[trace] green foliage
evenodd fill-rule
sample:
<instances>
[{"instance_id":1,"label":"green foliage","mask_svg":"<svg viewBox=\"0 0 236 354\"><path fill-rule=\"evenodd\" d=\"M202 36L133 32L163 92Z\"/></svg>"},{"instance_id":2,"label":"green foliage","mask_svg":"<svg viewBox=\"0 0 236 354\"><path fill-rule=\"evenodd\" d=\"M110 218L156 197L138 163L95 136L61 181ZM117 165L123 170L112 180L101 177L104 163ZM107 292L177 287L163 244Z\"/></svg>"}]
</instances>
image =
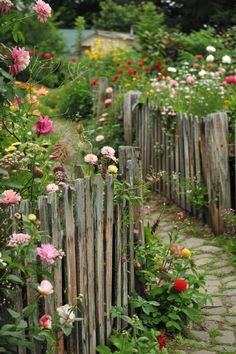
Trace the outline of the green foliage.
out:
<instances>
[{"instance_id":1,"label":"green foliage","mask_svg":"<svg viewBox=\"0 0 236 354\"><path fill-rule=\"evenodd\" d=\"M83 37L82 37L84 29L85 29L85 22L86 24L84 17L80 16L78 16L75 21L75 26L77 30L78 36L78 41L77 39L78 47L78 52L80 55L81 51L81 46Z\"/></svg>"}]
</instances>

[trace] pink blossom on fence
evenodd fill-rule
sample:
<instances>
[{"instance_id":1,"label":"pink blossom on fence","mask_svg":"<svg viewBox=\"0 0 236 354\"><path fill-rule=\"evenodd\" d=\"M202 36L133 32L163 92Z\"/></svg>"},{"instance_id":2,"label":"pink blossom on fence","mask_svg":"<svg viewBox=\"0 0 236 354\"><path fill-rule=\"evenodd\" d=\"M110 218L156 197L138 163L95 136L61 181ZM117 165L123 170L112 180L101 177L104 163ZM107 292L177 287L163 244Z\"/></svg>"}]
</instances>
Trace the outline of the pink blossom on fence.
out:
<instances>
[{"instance_id":1,"label":"pink blossom on fence","mask_svg":"<svg viewBox=\"0 0 236 354\"><path fill-rule=\"evenodd\" d=\"M52 327L52 317L49 315L46 314L42 316L39 320L39 325L41 329L51 329Z\"/></svg>"},{"instance_id":2,"label":"pink blossom on fence","mask_svg":"<svg viewBox=\"0 0 236 354\"><path fill-rule=\"evenodd\" d=\"M1 198L0 199L0 204L18 204L21 200L21 196L19 194L12 190L6 190L2 193L3 197Z\"/></svg>"},{"instance_id":3,"label":"pink blossom on fence","mask_svg":"<svg viewBox=\"0 0 236 354\"><path fill-rule=\"evenodd\" d=\"M28 66L30 62L30 57L29 52L24 49L25 48L20 48L14 47L12 51L12 55L13 63L10 69L10 71L13 76L15 76L20 72L26 69Z\"/></svg>"},{"instance_id":4,"label":"pink blossom on fence","mask_svg":"<svg viewBox=\"0 0 236 354\"><path fill-rule=\"evenodd\" d=\"M9 13L11 10L11 6L13 6L13 3L9 0L0 0L0 14L3 13Z\"/></svg>"},{"instance_id":5,"label":"pink blossom on fence","mask_svg":"<svg viewBox=\"0 0 236 354\"><path fill-rule=\"evenodd\" d=\"M60 256L60 252L51 244L41 244L41 246L39 247L37 247L37 254L40 258L42 260L48 262L46 263L52 264L54 263L56 258Z\"/></svg>"},{"instance_id":6,"label":"pink blossom on fence","mask_svg":"<svg viewBox=\"0 0 236 354\"><path fill-rule=\"evenodd\" d=\"M52 294L54 292L53 287L53 285L47 280L42 280L40 284L37 289L40 295L45 296Z\"/></svg>"},{"instance_id":7,"label":"pink blossom on fence","mask_svg":"<svg viewBox=\"0 0 236 354\"><path fill-rule=\"evenodd\" d=\"M39 21L42 22L46 22L49 16L50 18L51 16L51 12L52 10L49 4L46 3L42 0L37 0L33 8L33 10L37 13Z\"/></svg>"},{"instance_id":8,"label":"pink blossom on fence","mask_svg":"<svg viewBox=\"0 0 236 354\"><path fill-rule=\"evenodd\" d=\"M92 165L93 165L97 164L98 160L98 157L96 155L92 154L88 154L84 157L84 161L89 164Z\"/></svg>"},{"instance_id":9,"label":"pink blossom on fence","mask_svg":"<svg viewBox=\"0 0 236 354\"><path fill-rule=\"evenodd\" d=\"M50 185L49 183L46 187L46 189L48 193L52 192L56 192L59 188L57 184L51 183Z\"/></svg>"},{"instance_id":10,"label":"pink blossom on fence","mask_svg":"<svg viewBox=\"0 0 236 354\"><path fill-rule=\"evenodd\" d=\"M72 327L73 322L75 322L76 317L72 307L68 304L66 304L66 305L58 307L56 310L58 314L59 318L59 321L61 325L66 325Z\"/></svg>"},{"instance_id":11,"label":"pink blossom on fence","mask_svg":"<svg viewBox=\"0 0 236 354\"><path fill-rule=\"evenodd\" d=\"M104 138L105 140L104 135L99 135L97 136L96 136L95 140L97 141L95 142L100 142L104 140Z\"/></svg>"},{"instance_id":12,"label":"pink blossom on fence","mask_svg":"<svg viewBox=\"0 0 236 354\"><path fill-rule=\"evenodd\" d=\"M34 128L35 131L38 136L43 135L47 135L53 132L53 121L48 118L48 116L41 116L39 120L35 123Z\"/></svg>"},{"instance_id":13,"label":"pink blossom on fence","mask_svg":"<svg viewBox=\"0 0 236 354\"><path fill-rule=\"evenodd\" d=\"M21 233L15 234L17 233L13 233L10 237L8 242L8 246L13 246L24 245L28 244L31 238L31 236L27 234Z\"/></svg>"}]
</instances>

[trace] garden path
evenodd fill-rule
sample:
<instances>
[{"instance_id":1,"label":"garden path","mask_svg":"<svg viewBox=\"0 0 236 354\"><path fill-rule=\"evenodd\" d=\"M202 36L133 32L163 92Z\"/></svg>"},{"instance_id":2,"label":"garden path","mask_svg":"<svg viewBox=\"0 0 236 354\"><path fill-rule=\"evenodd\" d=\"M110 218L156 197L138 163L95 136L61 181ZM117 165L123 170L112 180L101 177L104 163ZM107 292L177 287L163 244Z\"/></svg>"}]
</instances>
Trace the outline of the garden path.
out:
<instances>
[{"instance_id":1,"label":"garden path","mask_svg":"<svg viewBox=\"0 0 236 354\"><path fill-rule=\"evenodd\" d=\"M213 354L236 353L236 270L230 262L230 257L223 245L219 243L220 238L212 235L208 227L195 220L190 218L190 224L186 231L180 235L180 243L191 250L196 266L206 274L206 287L207 291L212 297L212 304L210 300L202 310L201 322L196 323L192 323L189 329L188 338L184 338L180 337L171 347L175 349L169 348L169 354ZM168 240L168 233L173 227L177 212L179 211L176 206L171 205L167 205L167 210L165 215L160 222L158 230L164 242ZM158 200L158 196L153 195L149 203L151 210L151 217L153 221L157 220L163 200Z\"/></svg>"}]
</instances>

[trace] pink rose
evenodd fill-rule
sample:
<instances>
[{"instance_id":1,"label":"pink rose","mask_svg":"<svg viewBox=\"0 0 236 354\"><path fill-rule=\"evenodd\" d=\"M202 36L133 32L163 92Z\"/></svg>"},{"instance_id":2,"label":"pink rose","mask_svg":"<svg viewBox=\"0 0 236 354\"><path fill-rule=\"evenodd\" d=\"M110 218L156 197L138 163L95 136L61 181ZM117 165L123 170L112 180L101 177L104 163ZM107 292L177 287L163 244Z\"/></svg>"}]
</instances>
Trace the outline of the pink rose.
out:
<instances>
[{"instance_id":1,"label":"pink rose","mask_svg":"<svg viewBox=\"0 0 236 354\"><path fill-rule=\"evenodd\" d=\"M27 68L30 62L30 57L29 52L24 49L25 48L20 48L14 47L12 51L12 55L13 63L10 69L11 74L14 76L16 75Z\"/></svg>"},{"instance_id":2,"label":"pink rose","mask_svg":"<svg viewBox=\"0 0 236 354\"><path fill-rule=\"evenodd\" d=\"M18 204L21 200L21 196L17 193L12 190L5 190L2 194L4 197L0 199L0 204Z\"/></svg>"},{"instance_id":3,"label":"pink rose","mask_svg":"<svg viewBox=\"0 0 236 354\"><path fill-rule=\"evenodd\" d=\"M89 164L92 165L93 165L97 164L98 160L98 157L96 155L92 154L88 154L84 157L84 161Z\"/></svg>"},{"instance_id":4,"label":"pink rose","mask_svg":"<svg viewBox=\"0 0 236 354\"><path fill-rule=\"evenodd\" d=\"M55 192L59 189L58 185L57 185L53 183L49 184L46 186L46 188L47 192L51 193L49 192Z\"/></svg>"},{"instance_id":5,"label":"pink rose","mask_svg":"<svg viewBox=\"0 0 236 354\"><path fill-rule=\"evenodd\" d=\"M59 316L59 320L60 324L64 325L65 324L72 327L72 323L74 322L76 317L74 311L73 313L73 308L68 304L66 304L66 305L58 307L56 310Z\"/></svg>"},{"instance_id":6,"label":"pink rose","mask_svg":"<svg viewBox=\"0 0 236 354\"><path fill-rule=\"evenodd\" d=\"M41 329L51 329L52 327L52 319L50 315L46 315L46 314L44 315L40 318L39 323Z\"/></svg>"},{"instance_id":7,"label":"pink rose","mask_svg":"<svg viewBox=\"0 0 236 354\"><path fill-rule=\"evenodd\" d=\"M46 263L52 264L54 263L56 258L62 255L60 253L52 244L41 244L41 246L39 247L37 247L37 254L40 258L42 260L48 262Z\"/></svg>"},{"instance_id":8,"label":"pink rose","mask_svg":"<svg viewBox=\"0 0 236 354\"><path fill-rule=\"evenodd\" d=\"M49 16L50 18L51 16L51 12L52 10L49 4L46 3L42 0L37 0L33 8L33 10L37 13L39 21L42 22L46 22Z\"/></svg>"},{"instance_id":9,"label":"pink rose","mask_svg":"<svg viewBox=\"0 0 236 354\"><path fill-rule=\"evenodd\" d=\"M43 135L47 135L51 133L52 133L53 129L53 121L48 118L48 116L41 116L39 120L35 123L34 128L35 131L38 136Z\"/></svg>"},{"instance_id":10,"label":"pink rose","mask_svg":"<svg viewBox=\"0 0 236 354\"><path fill-rule=\"evenodd\" d=\"M110 98L106 99L104 102L105 106L109 106L112 105L112 99Z\"/></svg>"},{"instance_id":11,"label":"pink rose","mask_svg":"<svg viewBox=\"0 0 236 354\"><path fill-rule=\"evenodd\" d=\"M112 87L108 87L106 90L107 95L108 94L112 94L113 92L113 88Z\"/></svg>"},{"instance_id":12,"label":"pink rose","mask_svg":"<svg viewBox=\"0 0 236 354\"><path fill-rule=\"evenodd\" d=\"M42 280L40 284L37 289L40 294L40 295L45 296L52 294L54 292L53 287L53 285L47 280Z\"/></svg>"}]
</instances>

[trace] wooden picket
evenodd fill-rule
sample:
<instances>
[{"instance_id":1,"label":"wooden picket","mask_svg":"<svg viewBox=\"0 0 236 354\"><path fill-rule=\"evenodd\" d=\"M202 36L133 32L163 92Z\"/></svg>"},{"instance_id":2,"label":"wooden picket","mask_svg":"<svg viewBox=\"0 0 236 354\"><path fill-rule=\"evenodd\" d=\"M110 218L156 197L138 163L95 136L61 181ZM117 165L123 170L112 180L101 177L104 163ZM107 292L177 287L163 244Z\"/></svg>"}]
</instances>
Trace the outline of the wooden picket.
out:
<instances>
[{"instance_id":1,"label":"wooden picket","mask_svg":"<svg viewBox=\"0 0 236 354\"><path fill-rule=\"evenodd\" d=\"M159 182L155 185L155 189L162 193L166 197L179 205L186 211L207 221L216 234L223 232L224 227L222 217L223 210L231 207L235 207L235 200L233 184L236 182L230 181L228 143L228 121L227 114L223 112L210 114L205 117L201 118L190 116L180 113L177 114L176 128L172 136L165 131L165 127L167 120L172 118L163 117L160 108L138 103L139 92L130 92L126 94L125 98L124 111L128 107L133 112L124 112L124 137L128 137L127 144L132 143L140 148L142 161L143 173L145 175L149 174L152 168L163 175ZM188 181L192 180L202 181L207 187L209 204L204 213L195 206L190 204L189 199L186 195L186 188L183 184L178 182L181 181ZM179 176L173 182L173 174ZM129 117L128 123L125 117Z\"/></svg>"},{"instance_id":2,"label":"wooden picket","mask_svg":"<svg viewBox=\"0 0 236 354\"><path fill-rule=\"evenodd\" d=\"M56 192L38 198L37 210L32 210L28 201L22 201L20 209L26 216L33 211L40 219L40 230L45 232L41 242L52 243L56 248L65 251L65 257L57 261L57 265L46 267L42 262L41 267L52 275L54 289L54 293L44 299L40 299L39 306L36 311L37 319L45 313L52 314L60 306L65 304L76 305L78 298L80 298L78 317L82 317L82 321L75 324L71 335L66 340L62 333L58 333L58 340L56 352L60 354L96 354L96 345L109 343L109 338L113 329L124 327L120 320L112 321L111 310L114 305L123 307L127 314L132 315L133 311L128 304L128 296L135 291L134 252L136 241L133 232L134 228L139 229L139 237L143 240L143 225L139 206L133 204L120 196L118 202L114 204L114 182L112 174L107 174L104 179L99 173L94 178L86 177L77 179L75 185L75 191L65 188L62 197L58 196ZM126 180L134 191L138 198L142 198L141 186L138 182L142 179L140 157L140 152L137 148L124 146L119 149L120 173L121 179ZM36 292L30 286L30 281L38 283L42 280L35 276L28 282L26 295L19 288L16 309L20 311L27 305L34 303ZM32 353L40 354L46 350L34 341ZM35 319L35 315L29 318L29 326ZM20 349L19 354L26 354L25 349ZM12 215L18 210L14 207L11 211ZM76 169L81 177L81 169ZM37 261L39 267L41 262ZM123 214L127 212L127 217Z\"/></svg>"}]
</instances>

